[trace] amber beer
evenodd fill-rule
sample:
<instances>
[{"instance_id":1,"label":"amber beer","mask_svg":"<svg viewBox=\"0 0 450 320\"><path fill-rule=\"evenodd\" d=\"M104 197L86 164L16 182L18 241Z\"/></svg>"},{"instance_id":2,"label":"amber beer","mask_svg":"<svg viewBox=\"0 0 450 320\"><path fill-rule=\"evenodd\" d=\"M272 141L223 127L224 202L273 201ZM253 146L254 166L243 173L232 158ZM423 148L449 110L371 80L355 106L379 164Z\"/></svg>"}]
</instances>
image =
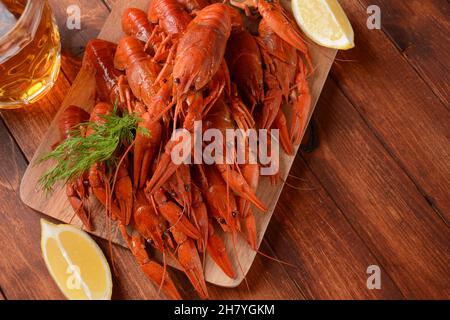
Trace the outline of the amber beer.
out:
<instances>
[{"instance_id":1,"label":"amber beer","mask_svg":"<svg viewBox=\"0 0 450 320\"><path fill-rule=\"evenodd\" d=\"M57 27L47 0L0 0L0 109L11 108L16 108L36 102L48 92L56 80L60 67L60 41Z\"/></svg>"}]
</instances>

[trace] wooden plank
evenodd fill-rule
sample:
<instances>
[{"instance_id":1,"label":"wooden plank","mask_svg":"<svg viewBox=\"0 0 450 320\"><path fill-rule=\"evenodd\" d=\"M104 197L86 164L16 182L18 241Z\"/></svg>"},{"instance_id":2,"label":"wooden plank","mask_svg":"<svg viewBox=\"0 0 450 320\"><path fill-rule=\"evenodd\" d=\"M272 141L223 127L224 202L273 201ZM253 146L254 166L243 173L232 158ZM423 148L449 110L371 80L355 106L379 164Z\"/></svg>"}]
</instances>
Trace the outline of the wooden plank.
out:
<instances>
[{"instance_id":1,"label":"wooden plank","mask_svg":"<svg viewBox=\"0 0 450 320\"><path fill-rule=\"evenodd\" d=\"M297 177L289 179L289 183L301 189L297 191L291 187L286 186L278 203L277 208L266 235L269 243L279 258L296 266L286 268L289 275L308 299L401 299L403 295L390 278L381 261L378 260L377 255L373 255L356 233L346 218L299 156L296 160L291 170L291 175ZM366 285L367 277L366 271L369 265L379 265L383 273L383 285L381 290L369 290ZM325 90L324 94L328 95L329 90ZM340 101L332 104L338 106ZM344 185L340 191L346 190ZM312 162L317 157L313 155Z\"/></svg>"},{"instance_id":2,"label":"wooden plank","mask_svg":"<svg viewBox=\"0 0 450 320\"><path fill-rule=\"evenodd\" d=\"M89 39L96 37L101 29L110 9L101 0L95 1L81 0L77 1L69 0L49 0L50 4L52 8L59 28L62 45L62 71L69 81L73 82L81 67L81 58L84 52L85 45ZM81 30L69 30L66 23L68 18L67 8L71 5L75 5L79 7L81 11Z\"/></svg>"},{"instance_id":3,"label":"wooden plank","mask_svg":"<svg viewBox=\"0 0 450 320\"><path fill-rule=\"evenodd\" d=\"M55 16L60 31L63 50L72 56L79 57L84 53L85 44L90 39L95 38L98 34L106 18L109 14L109 10L102 1L98 0L94 1L90 0L48 0L51 6ZM81 13L81 29L70 30L67 26L67 21L68 15L67 10L69 6L79 6Z\"/></svg>"},{"instance_id":4,"label":"wooden plank","mask_svg":"<svg viewBox=\"0 0 450 320\"><path fill-rule=\"evenodd\" d=\"M77 75L81 68L82 60L81 58L75 57L70 55L66 53L62 55L61 60L61 70L64 75L69 82L72 83L75 79Z\"/></svg>"},{"instance_id":5,"label":"wooden plank","mask_svg":"<svg viewBox=\"0 0 450 320\"><path fill-rule=\"evenodd\" d=\"M64 98L67 94L70 84L62 73L58 78L57 82L48 95L38 102L32 105L16 110L1 110L0 114L8 128L16 140L22 151L28 160L31 159L36 149L54 117L59 109Z\"/></svg>"},{"instance_id":6,"label":"wooden plank","mask_svg":"<svg viewBox=\"0 0 450 320\"><path fill-rule=\"evenodd\" d=\"M73 82L81 66L81 58L84 52L85 45L88 40L97 36L110 10L105 3L100 0L96 1L80 0L76 1L70 0L49 0L50 4L53 10L60 32L62 47L62 71L69 81ZM67 10L70 5L75 5L79 7L81 12L81 30L69 30L67 23L68 15Z\"/></svg>"},{"instance_id":7,"label":"wooden plank","mask_svg":"<svg viewBox=\"0 0 450 320\"><path fill-rule=\"evenodd\" d=\"M112 10L113 7L117 1L118 0L102 0L105 5L110 9L108 10Z\"/></svg>"},{"instance_id":8,"label":"wooden plank","mask_svg":"<svg viewBox=\"0 0 450 320\"><path fill-rule=\"evenodd\" d=\"M414 184L398 164L393 160L380 142L375 137L360 115L339 90L333 80L327 83L329 90L324 91L316 113L318 130L321 137L321 147L312 154L304 156L308 165L355 229L392 278L407 299L449 299L448 249L450 240L448 227L429 205Z\"/></svg>"},{"instance_id":9,"label":"wooden plank","mask_svg":"<svg viewBox=\"0 0 450 320\"><path fill-rule=\"evenodd\" d=\"M450 52L448 49L448 43L450 43L450 7L448 1L444 0L434 0L424 1L418 0L402 1L380 0L375 1L371 0L359 0L364 6L375 5L380 6L382 14L382 28L408 60L415 70L422 76L433 91L443 102L450 109L450 58Z\"/></svg>"},{"instance_id":10,"label":"wooden plank","mask_svg":"<svg viewBox=\"0 0 450 320\"><path fill-rule=\"evenodd\" d=\"M0 242L2 246L2 259L0 259L0 284L5 295L10 299L19 299L23 298L38 299L61 298L59 291L50 278L40 254L39 223L39 216L21 202L18 195L20 179L27 165L25 160L9 134L2 121L0 121L0 135L2 143L0 145L0 156L2 163L0 170L0 222Z\"/></svg>"},{"instance_id":11,"label":"wooden plank","mask_svg":"<svg viewBox=\"0 0 450 320\"><path fill-rule=\"evenodd\" d=\"M366 24L366 8L356 1L346 0L341 2L355 28L356 49L341 53L339 57L353 62L340 62L332 71L332 76L367 124L389 152L406 171L419 190L444 218L448 221L450 217L450 196L448 185L450 174L450 113L406 60L382 31L368 30Z\"/></svg>"}]
</instances>

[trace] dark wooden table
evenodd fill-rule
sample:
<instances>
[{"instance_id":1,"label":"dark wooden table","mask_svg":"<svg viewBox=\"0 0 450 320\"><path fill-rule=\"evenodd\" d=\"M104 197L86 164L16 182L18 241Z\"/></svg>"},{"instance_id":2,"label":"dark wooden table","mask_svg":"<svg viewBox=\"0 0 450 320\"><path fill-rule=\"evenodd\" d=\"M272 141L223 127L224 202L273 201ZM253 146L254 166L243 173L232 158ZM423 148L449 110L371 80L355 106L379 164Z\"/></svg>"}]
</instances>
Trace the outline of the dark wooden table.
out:
<instances>
[{"instance_id":1,"label":"dark wooden table","mask_svg":"<svg viewBox=\"0 0 450 320\"><path fill-rule=\"evenodd\" d=\"M445 0L409 1L373 0L340 0L355 29L357 48L339 54L320 99L314 118L320 139L320 146L311 153L299 153L291 173L301 179L291 178L288 182L296 188L286 186L265 237L261 251L298 267L288 267L258 255L247 279L249 288L244 284L234 290L209 286L212 298L257 299L341 299L450 298L449 249L450 183L450 4ZM50 0L61 30L64 53L62 73L55 88L43 101L25 109L1 112L0 129L0 299L59 299L63 297L48 274L41 256L39 219L44 216L24 206L18 196L19 184L24 171L76 74L84 43L98 33L113 4L112 0ZM130 253L125 249L114 247L116 270L114 278L114 299L158 299L156 289L143 276ZM71 31L66 28L66 8L72 4L78 4L82 11L82 31ZM366 27L367 7L372 4L380 5L382 12L382 30L370 30ZM369 290L366 285L369 265L378 265L381 269L381 289ZM176 280L180 283L184 297L195 297L191 287L180 273L176 273ZM107 242L97 239L101 247L107 250Z\"/></svg>"}]
</instances>

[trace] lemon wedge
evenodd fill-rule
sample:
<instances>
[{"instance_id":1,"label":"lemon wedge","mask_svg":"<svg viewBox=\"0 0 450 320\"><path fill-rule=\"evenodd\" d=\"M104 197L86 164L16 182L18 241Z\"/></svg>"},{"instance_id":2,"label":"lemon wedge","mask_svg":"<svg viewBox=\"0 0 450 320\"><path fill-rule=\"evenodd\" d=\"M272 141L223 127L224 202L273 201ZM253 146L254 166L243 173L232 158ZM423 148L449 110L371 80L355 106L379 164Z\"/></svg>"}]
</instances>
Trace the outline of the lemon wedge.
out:
<instances>
[{"instance_id":1,"label":"lemon wedge","mask_svg":"<svg viewBox=\"0 0 450 320\"><path fill-rule=\"evenodd\" d=\"M41 218L41 249L47 267L52 277L60 289L67 298L71 300L110 300L112 292L112 279L110 269L106 259L101 250L89 235L83 231L70 225L56 225Z\"/></svg>"},{"instance_id":2,"label":"lemon wedge","mask_svg":"<svg viewBox=\"0 0 450 320\"><path fill-rule=\"evenodd\" d=\"M318 44L326 47L344 50L354 48L354 33L351 25L344 11L337 0L292 0L291 5L294 16L298 24L305 34L312 40Z\"/></svg>"}]
</instances>

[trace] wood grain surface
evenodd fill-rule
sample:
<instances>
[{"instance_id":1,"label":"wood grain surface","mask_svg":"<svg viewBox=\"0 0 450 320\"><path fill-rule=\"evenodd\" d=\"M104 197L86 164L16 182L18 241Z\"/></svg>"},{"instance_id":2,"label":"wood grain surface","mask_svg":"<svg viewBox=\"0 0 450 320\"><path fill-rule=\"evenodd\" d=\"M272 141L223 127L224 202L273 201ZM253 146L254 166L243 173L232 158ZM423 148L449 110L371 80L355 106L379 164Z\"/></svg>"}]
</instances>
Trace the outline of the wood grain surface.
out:
<instances>
[{"instance_id":1,"label":"wood grain surface","mask_svg":"<svg viewBox=\"0 0 450 320\"><path fill-rule=\"evenodd\" d=\"M447 275L448 259L443 255L448 245L448 228L396 162L388 154L381 143L372 134L353 107L337 89L334 82L330 80L332 90L326 92L323 97L330 107L317 110L317 121L322 141L321 148L312 156L305 156L308 166L324 184L327 191L338 207L345 211L345 216L365 241L368 247L407 298L413 298L417 295L442 298L448 283L441 281ZM332 102L337 104L340 108L331 108ZM404 278L404 272L415 276ZM346 183L344 193L342 182L344 178ZM402 266L401 270L397 269L398 264ZM436 250L429 250L430 246Z\"/></svg>"},{"instance_id":2,"label":"wood grain surface","mask_svg":"<svg viewBox=\"0 0 450 320\"><path fill-rule=\"evenodd\" d=\"M275 212L260 249L265 254L296 265L289 267L258 255L246 279L250 290L243 284L233 290L209 286L212 298L235 299L339 299L450 298L450 277L448 273L450 238L448 225L449 207L449 151L448 44L448 18L449 4L444 0L412 1L364 0L340 0L355 29L357 48L340 54L316 108L315 122L319 132L319 147L310 154L302 153L297 156ZM18 192L20 179L65 96L79 68L79 62L74 59L80 51L71 51L74 46L64 48L63 71L57 85L45 99L26 109L1 112L0 143L0 242L4 253L0 258L0 287L5 299L58 299L62 297L46 270L39 249L39 219L43 216L20 203ZM117 271L114 275L114 299L160 299L152 285L142 275L129 251L115 245L113 256ZM78 2L85 15L91 14L85 8L96 8L105 18L114 1L108 0L50 0L59 21L62 38L68 43L75 43L76 34L95 36L104 22L94 17L89 19L99 24L79 31L65 29L65 11L68 5ZM368 4L378 4L382 9L382 30L369 30L365 27ZM382 285L380 290L369 290L366 285L368 265L379 265L382 271ZM174 272L184 298L196 298L195 294L182 274ZM108 242L95 238L101 247L108 253ZM85 41L79 40L78 45L83 48Z\"/></svg>"},{"instance_id":3,"label":"wood grain surface","mask_svg":"<svg viewBox=\"0 0 450 320\"><path fill-rule=\"evenodd\" d=\"M407 1L373 0L359 0L364 6L375 5L380 6L383 17L382 28L407 60L415 71L423 78L426 83L448 108L450 107L450 63L450 52L447 47L450 42L450 6L447 0L428 1L414 0Z\"/></svg>"},{"instance_id":4,"label":"wood grain surface","mask_svg":"<svg viewBox=\"0 0 450 320\"><path fill-rule=\"evenodd\" d=\"M398 51L394 45L382 31L368 30L364 19L366 15L365 7L354 0L341 1L353 22L356 36L359 40L355 49L341 54L340 58L353 61L350 70L335 68L332 74L339 86L369 127L391 155L404 169L420 191L434 207L438 214L442 215L447 224L450 217L450 194L449 190L450 162L450 113L442 101L436 96L423 78L418 77L414 68ZM443 62L448 64L449 60Z\"/></svg>"}]
</instances>

